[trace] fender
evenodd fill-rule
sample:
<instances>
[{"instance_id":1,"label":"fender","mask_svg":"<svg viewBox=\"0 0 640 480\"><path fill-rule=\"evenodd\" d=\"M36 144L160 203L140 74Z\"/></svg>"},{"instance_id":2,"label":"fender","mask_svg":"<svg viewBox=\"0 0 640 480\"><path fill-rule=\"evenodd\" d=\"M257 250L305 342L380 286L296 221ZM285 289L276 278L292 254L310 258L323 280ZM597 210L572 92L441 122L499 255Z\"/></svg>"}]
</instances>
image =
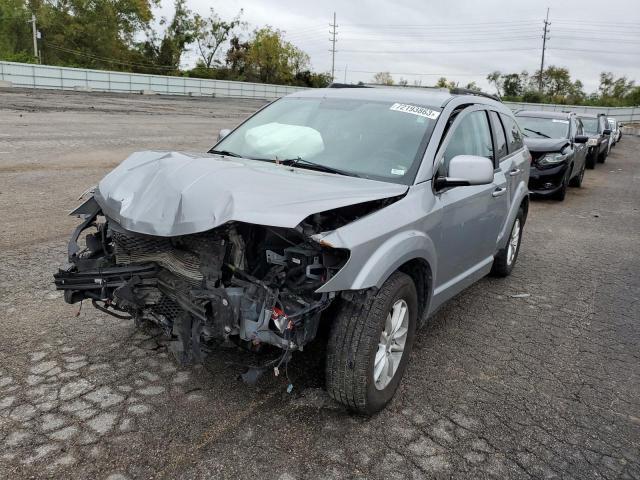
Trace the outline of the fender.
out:
<instances>
[{"instance_id":1,"label":"fender","mask_svg":"<svg viewBox=\"0 0 640 480\"><path fill-rule=\"evenodd\" d=\"M367 252L366 249L360 248L354 250L346 265L332 278L316 291L320 293L342 290L356 290L374 287L380 288L387 278L402 265L409 261L417 258L424 259L430 267L435 278L437 266L435 248L431 239L423 232L413 229L398 233L385 241L376 249L372 252Z\"/></svg>"}]
</instances>

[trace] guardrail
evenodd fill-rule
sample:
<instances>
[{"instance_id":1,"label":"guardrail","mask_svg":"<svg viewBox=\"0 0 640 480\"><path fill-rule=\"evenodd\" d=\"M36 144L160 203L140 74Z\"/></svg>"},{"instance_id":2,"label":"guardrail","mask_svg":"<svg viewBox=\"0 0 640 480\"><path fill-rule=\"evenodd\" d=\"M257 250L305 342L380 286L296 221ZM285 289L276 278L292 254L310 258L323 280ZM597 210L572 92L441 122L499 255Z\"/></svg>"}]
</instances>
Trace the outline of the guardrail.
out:
<instances>
[{"instance_id":1,"label":"guardrail","mask_svg":"<svg viewBox=\"0 0 640 480\"><path fill-rule=\"evenodd\" d=\"M129 93L148 93L174 95L208 96L263 99L271 100L306 88L278 85L244 82L130 73L52 66L0 61L0 82L9 82L15 87Z\"/></svg>"},{"instance_id":2,"label":"guardrail","mask_svg":"<svg viewBox=\"0 0 640 480\"><path fill-rule=\"evenodd\" d=\"M261 99L272 100L306 88L289 86L244 82L192 78L74 68L0 61L0 88L4 81L18 87L52 89L131 93L147 93L173 95L211 96ZM623 122L640 122L640 107L601 107L513 102L504 102L513 110L527 109L532 110L559 111L565 110L586 113L604 113Z\"/></svg>"},{"instance_id":3,"label":"guardrail","mask_svg":"<svg viewBox=\"0 0 640 480\"><path fill-rule=\"evenodd\" d=\"M519 110L565 111L572 111L578 113L584 113L591 114L604 113L608 116L613 117L622 122L640 122L640 107L605 107L583 106L569 105L547 104L512 102L503 102L514 111Z\"/></svg>"}]
</instances>

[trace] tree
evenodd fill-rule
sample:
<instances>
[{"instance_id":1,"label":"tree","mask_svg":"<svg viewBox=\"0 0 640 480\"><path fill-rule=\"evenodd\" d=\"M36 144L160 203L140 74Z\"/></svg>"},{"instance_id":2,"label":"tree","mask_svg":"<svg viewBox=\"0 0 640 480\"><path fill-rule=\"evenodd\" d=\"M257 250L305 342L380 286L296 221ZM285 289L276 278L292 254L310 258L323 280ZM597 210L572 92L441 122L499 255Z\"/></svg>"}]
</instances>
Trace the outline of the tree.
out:
<instances>
[{"instance_id":1,"label":"tree","mask_svg":"<svg viewBox=\"0 0 640 480\"><path fill-rule=\"evenodd\" d=\"M602 72L600 75L600 84L598 89L601 98L611 98L619 100L622 99L632 91L634 86L635 81L629 81L624 75L616 80L611 72Z\"/></svg>"},{"instance_id":2,"label":"tree","mask_svg":"<svg viewBox=\"0 0 640 480\"><path fill-rule=\"evenodd\" d=\"M2 0L0 3L0 57L7 60L24 61L36 61L33 57L33 50L27 50L26 48L31 40L31 29L27 22L31 16L23 0Z\"/></svg>"},{"instance_id":3,"label":"tree","mask_svg":"<svg viewBox=\"0 0 640 480\"><path fill-rule=\"evenodd\" d=\"M196 43L202 64L207 68L211 68L221 47L228 41L237 27L245 25L240 19L243 9L230 21L222 20L218 14L211 8L209 17L205 18L197 14L194 17L194 26Z\"/></svg>"},{"instance_id":4,"label":"tree","mask_svg":"<svg viewBox=\"0 0 640 480\"><path fill-rule=\"evenodd\" d=\"M502 75L500 71L493 71L486 77L487 81L491 84L493 84L496 89L496 92L499 97L503 96L502 95L501 91L502 87Z\"/></svg>"},{"instance_id":5,"label":"tree","mask_svg":"<svg viewBox=\"0 0 640 480\"><path fill-rule=\"evenodd\" d=\"M226 57L226 61L233 77L240 80L255 81L279 84L295 84L297 80L304 81L304 72L310 71L310 60L308 55L291 43L285 40L281 31L267 26L254 31L251 38L247 41L242 43L236 35L231 40L231 45ZM320 77L313 81L323 81Z\"/></svg>"},{"instance_id":6,"label":"tree","mask_svg":"<svg viewBox=\"0 0 640 480\"><path fill-rule=\"evenodd\" d=\"M179 70L181 58L186 50L187 45L193 43L195 39L195 26L193 14L186 6L186 0L174 0L175 11L171 22L167 25L167 21L164 17L160 23L167 26L163 35L161 41L155 32L149 29L147 41L143 45L142 50L147 58L153 63L177 71Z\"/></svg>"},{"instance_id":7,"label":"tree","mask_svg":"<svg viewBox=\"0 0 640 480\"><path fill-rule=\"evenodd\" d=\"M522 78L520 74L514 73L509 74L501 75L501 79L503 91L503 96L506 98L512 98L520 96L524 93L524 83Z\"/></svg>"},{"instance_id":8,"label":"tree","mask_svg":"<svg viewBox=\"0 0 640 480\"><path fill-rule=\"evenodd\" d=\"M379 72L374 75L373 79L373 83L377 84L390 86L394 84L394 82L393 78L389 72Z\"/></svg>"},{"instance_id":9,"label":"tree","mask_svg":"<svg viewBox=\"0 0 640 480\"><path fill-rule=\"evenodd\" d=\"M436 83L435 87L439 88L443 88L450 89L456 88L457 85L456 82L447 80L445 77L440 77Z\"/></svg>"},{"instance_id":10,"label":"tree","mask_svg":"<svg viewBox=\"0 0 640 480\"><path fill-rule=\"evenodd\" d=\"M473 82L469 82L464 88L472 91L480 92L482 91L480 87L478 87L475 81L471 81Z\"/></svg>"},{"instance_id":11,"label":"tree","mask_svg":"<svg viewBox=\"0 0 640 480\"><path fill-rule=\"evenodd\" d=\"M246 68L247 70L247 58L251 44L247 41L242 42L238 36L233 36L230 41L230 47L226 54L226 64L230 71L233 79L244 79Z\"/></svg>"}]
</instances>

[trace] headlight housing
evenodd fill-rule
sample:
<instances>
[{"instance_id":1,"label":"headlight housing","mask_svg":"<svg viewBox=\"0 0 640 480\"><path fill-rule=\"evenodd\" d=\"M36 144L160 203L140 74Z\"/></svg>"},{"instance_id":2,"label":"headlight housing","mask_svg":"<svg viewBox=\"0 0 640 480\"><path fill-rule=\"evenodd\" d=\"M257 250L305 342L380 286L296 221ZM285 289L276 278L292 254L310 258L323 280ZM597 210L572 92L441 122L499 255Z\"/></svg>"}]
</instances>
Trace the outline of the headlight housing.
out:
<instances>
[{"instance_id":1,"label":"headlight housing","mask_svg":"<svg viewBox=\"0 0 640 480\"><path fill-rule=\"evenodd\" d=\"M596 146L598 142L597 138L592 138L594 137L590 138L589 138L587 142L587 146Z\"/></svg>"},{"instance_id":2,"label":"headlight housing","mask_svg":"<svg viewBox=\"0 0 640 480\"><path fill-rule=\"evenodd\" d=\"M554 165L562 162L566 160L568 156L567 154L555 153L548 153L543 156L539 159L538 164L543 166Z\"/></svg>"}]
</instances>

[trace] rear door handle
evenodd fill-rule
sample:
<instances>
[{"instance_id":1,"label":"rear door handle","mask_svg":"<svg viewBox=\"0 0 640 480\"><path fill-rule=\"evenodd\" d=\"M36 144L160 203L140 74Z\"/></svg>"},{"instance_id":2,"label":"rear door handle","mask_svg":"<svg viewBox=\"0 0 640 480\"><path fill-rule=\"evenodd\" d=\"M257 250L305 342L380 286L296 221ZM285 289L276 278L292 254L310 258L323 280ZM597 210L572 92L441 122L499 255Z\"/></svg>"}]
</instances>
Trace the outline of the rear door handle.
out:
<instances>
[{"instance_id":1,"label":"rear door handle","mask_svg":"<svg viewBox=\"0 0 640 480\"><path fill-rule=\"evenodd\" d=\"M522 170L518 168L511 170L509 173L510 176L516 176L522 172Z\"/></svg>"},{"instance_id":2,"label":"rear door handle","mask_svg":"<svg viewBox=\"0 0 640 480\"><path fill-rule=\"evenodd\" d=\"M507 189L506 187L498 187L492 192L492 196L494 197L498 197L503 195L506 193Z\"/></svg>"}]
</instances>

